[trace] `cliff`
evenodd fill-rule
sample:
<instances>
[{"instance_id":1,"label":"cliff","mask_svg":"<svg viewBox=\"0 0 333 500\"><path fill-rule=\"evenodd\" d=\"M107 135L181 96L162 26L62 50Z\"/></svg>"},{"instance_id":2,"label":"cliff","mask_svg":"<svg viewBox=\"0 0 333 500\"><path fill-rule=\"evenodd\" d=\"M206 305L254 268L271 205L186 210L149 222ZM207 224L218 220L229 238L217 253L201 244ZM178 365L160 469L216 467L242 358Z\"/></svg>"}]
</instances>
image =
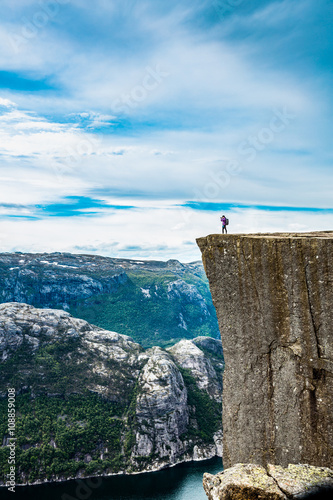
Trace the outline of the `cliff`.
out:
<instances>
[{"instance_id":1,"label":"cliff","mask_svg":"<svg viewBox=\"0 0 333 500\"><path fill-rule=\"evenodd\" d=\"M223 461L226 468L238 463L277 464L285 467L289 464L305 463L316 466L333 467L333 307L333 232L319 232L306 234L281 234L213 235L196 240L202 252L203 260L219 322L226 366L224 377L223 406Z\"/></svg>"},{"instance_id":2,"label":"cliff","mask_svg":"<svg viewBox=\"0 0 333 500\"><path fill-rule=\"evenodd\" d=\"M37 481L63 480L68 478L155 470L184 461L209 458L222 454L221 404L223 357L221 341L206 337L183 341L175 345L168 351L155 347L145 350L129 337L94 326L61 310L37 309L27 304L8 303L0 305L0 414L4 416L0 421L0 484L8 470L8 455L7 388L16 388L16 477L18 483L33 483Z\"/></svg>"},{"instance_id":3,"label":"cliff","mask_svg":"<svg viewBox=\"0 0 333 500\"><path fill-rule=\"evenodd\" d=\"M94 255L75 255L68 253L36 254L17 253L0 254L0 303L17 302L30 304L38 308L63 309L75 317L83 319L102 328L130 336L144 347L160 346L167 347L184 338L190 339L202 335L220 338L215 310L213 306L207 279L201 262L183 264L174 259L164 262L108 258Z\"/></svg>"}]
</instances>

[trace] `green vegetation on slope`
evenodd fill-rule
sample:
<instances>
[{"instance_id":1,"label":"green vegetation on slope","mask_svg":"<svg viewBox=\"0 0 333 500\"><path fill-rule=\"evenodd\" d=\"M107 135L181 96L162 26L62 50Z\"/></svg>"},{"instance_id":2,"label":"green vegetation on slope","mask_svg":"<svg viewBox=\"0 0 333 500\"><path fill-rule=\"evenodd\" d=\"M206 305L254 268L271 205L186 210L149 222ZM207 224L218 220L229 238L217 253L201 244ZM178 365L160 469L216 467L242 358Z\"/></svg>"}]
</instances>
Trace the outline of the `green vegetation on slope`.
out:
<instances>
[{"instance_id":1,"label":"green vegetation on slope","mask_svg":"<svg viewBox=\"0 0 333 500\"><path fill-rule=\"evenodd\" d=\"M184 369L178 366L178 367L182 374L188 393L188 403L191 409L191 418L195 418L197 423L197 429L193 426L188 433L188 437L195 436L199 437L206 442L213 442L213 435L220 427L222 419L222 404L211 399L206 392L199 389L194 378L189 369Z\"/></svg>"},{"instance_id":2,"label":"green vegetation on slope","mask_svg":"<svg viewBox=\"0 0 333 500\"><path fill-rule=\"evenodd\" d=\"M5 395L7 387L17 387L16 408L16 470L18 480L33 482L37 480L74 477L79 473L84 476L122 471L137 471L160 457L151 455L133 460L132 454L136 441L136 434L140 426L136 413L137 397L140 390L136 370L141 370L143 361L136 361L135 357L142 351L138 345L127 345L127 353L134 355L131 363L109 359L100 349L96 351L93 346L87 347L81 337L73 338L66 335L50 344L50 336L39 334L40 346L33 353L27 330L25 339L1 366L0 383L1 392ZM221 425L221 405L211 400L205 391L199 390L194 379L188 370L180 370L187 388L191 419L187 434L182 436L182 440L205 445L212 442L214 433ZM0 477L3 481L8 471L8 446L7 398L3 397L0 402L0 439L3 444L0 448Z\"/></svg>"},{"instance_id":3,"label":"green vegetation on slope","mask_svg":"<svg viewBox=\"0 0 333 500\"><path fill-rule=\"evenodd\" d=\"M70 312L75 316L103 328L129 335L145 347L156 345L167 348L183 338L194 338L201 335L219 338L218 323L207 280L202 264L198 262L183 264L175 260L165 262L128 260L89 255L76 255L63 253L45 254L18 254L0 254L0 302L22 302L41 308L63 309Z\"/></svg>"},{"instance_id":4,"label":"green vegetation on slope","mask_svg":"<svg viewBox=\"0 0 333 500\"><path fill-rule=\"evenodd\" d=\"M205 300L209 315L205 316L202 309L202 304L186 298L184 294L180 297L168 298L168 284L175 281L175 276L171 274L152 275L152 273L130 275L130 279L124 284L119 287L118 291L112 294L97 295L81 301L70 308L70 313L100 327L128 335L145 347L157 345L166 348L183 338L193 338L197 336L210 336L219 337L219 333L215 310L211 302L208 286L201 279L197 279L195 285ZM181 317L185 321L186 329L182 324ZM146 290L150 297L146 296L142 290ZM193 283L193 275L190 283Z\"/></svg>"},{"instance_id":5,"label":"green vegetation on slope","mask_svg":"<svg viewBox=\"0 0 333 500\"><path fill-rule=\"evenodd\" d=\"M66 339L66 343L60 341L45 345L39 348L35 355L27 355L31 348L25 339L14 354L6 362L2 363L1 369L0 380L2 386L5 384L12 387L33 386L37 394L42 394L46 391L59 394L68 394L72 392L80 392L86 387L91 376L87 370L87 365L91 359L91 355L88 351L84 353L80 352L81 340L77 338L72 339Z\"/></svg>"},{"instance_id":6,"label":"green vegetation on slope","mask_svg":"<svg viewBox=\"0 0 333 500\"><path fill-rule=\"evenodd\" d=\"M39 479L49 479L57 474L66 477L75 475L79 470L87 475L104 472L117 472L126 467L127 455L122 453L121 444L121 438L125 431L127 408L117 403L113 403L95 394L87 393L83 395L69 395L65 397L44 397L32 398L31 394L17 395L16 406L17 413L16 424L16 461L18 474L24 473L27 480L32 481ZM7 434L7 400L0 400L0 413L2 417L0 424L0 438L2 441ZM0 469L1 477L8 473L8 448L3 446L0 450Z\"/></svg>"},{"instance_id":7,"label":"green vegetation on slope","mask_svg":"<svg viewBox=\"0 0 333 500\"><path fill-rule=\"evenodd\" d=\"M87 391L82 394L69 394L55 397L43 396L36 396L30 393L18 395L16 399L16 453L17 477L24 477L29 483L37 480L74 477L78 473L85 475L96 475L104 473L115 473L125 470L131 470L130 456L135 443L137 387L134 387L128 395L128 400L122 403L110 401L96 394ZM213 443L213 434L220 428L221 417L221 404L214 401L203 391L199 390L194 379L188 370L181 369L184 381L187 388L191 417L196 423L182 439L199 438L199 443ZM7 400L3 398L0 402L0 438L3 444L8 437ZM9 449L5 446L0 449L0 477L4 478L9 471L8 459Z\"/></svg>"}]
</instances>

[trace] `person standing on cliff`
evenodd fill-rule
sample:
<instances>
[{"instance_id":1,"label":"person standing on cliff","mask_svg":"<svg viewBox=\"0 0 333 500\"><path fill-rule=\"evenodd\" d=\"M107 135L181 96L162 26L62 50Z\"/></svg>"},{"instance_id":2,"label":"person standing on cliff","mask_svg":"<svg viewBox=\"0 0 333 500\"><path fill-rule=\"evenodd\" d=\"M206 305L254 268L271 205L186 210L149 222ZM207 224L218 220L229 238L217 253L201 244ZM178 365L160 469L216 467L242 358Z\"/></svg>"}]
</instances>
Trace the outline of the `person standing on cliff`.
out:
<instances>
[{"instance_id":1,"label":"person standing on cliff","mask_svg":"<svg viewBox=\"0 0 333 500\"><path fill-rule=\"evenodd\" d=\"M224 231L227 235L227 220L225 216L224 215L221 217L222 227L222 234L224 234Z\"/></svg>"}]
</instances>

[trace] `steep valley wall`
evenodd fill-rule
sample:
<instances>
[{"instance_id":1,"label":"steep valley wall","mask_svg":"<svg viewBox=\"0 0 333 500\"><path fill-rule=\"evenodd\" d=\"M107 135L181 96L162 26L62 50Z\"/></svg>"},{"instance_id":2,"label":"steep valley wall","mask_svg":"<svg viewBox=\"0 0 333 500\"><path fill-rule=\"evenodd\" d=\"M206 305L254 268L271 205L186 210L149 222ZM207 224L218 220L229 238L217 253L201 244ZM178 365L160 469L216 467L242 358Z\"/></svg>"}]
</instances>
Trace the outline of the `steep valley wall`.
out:
<instances>
[{"instance_id":1,"label":"steep valley wall","mask_svg":"<svg viewBox=\"0 0 333 500\"><path fill-rule=\"evenodd\" d=\"M13 302L0 305L0 414L3 418L0 422L0 487L4 486L9 470L8 455L12 437L8 430L8 387L15 393L15 455L17 484L35 484L39 482L64 480L92 476L153 471L185 461L206 459L222 453L221 407L222 389L223 354L221 341L207 337L199 337L190 340L184 339L166 350L156 346L145 350L130 337L102 329L83 320L75 318L63 310L34 308L30 305Z\"/></svg>"},{"instance_id":2,"label":"steep valley wall","mask_svg":"<svg viewBox=\"0 0 333 500\"><path fill-rule=\"evenodd\" d=\"M226 366L224 376L223 403L223 415L224 443L223 460L225 469L237 463L278 464L283 466L299 463L329 467L333 467L333 309L333 232L282 234L212 235L197 240L200 249L218 317Z\"/></svg>"}]
</instances>

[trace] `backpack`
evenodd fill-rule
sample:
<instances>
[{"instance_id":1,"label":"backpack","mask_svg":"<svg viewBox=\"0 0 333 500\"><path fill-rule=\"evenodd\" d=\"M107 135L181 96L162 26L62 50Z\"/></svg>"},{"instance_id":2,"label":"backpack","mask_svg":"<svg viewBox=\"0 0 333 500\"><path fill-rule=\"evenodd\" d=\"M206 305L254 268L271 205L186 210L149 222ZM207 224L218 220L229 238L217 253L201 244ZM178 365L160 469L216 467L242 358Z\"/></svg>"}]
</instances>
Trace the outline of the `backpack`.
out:
<instances>
[{"instance_id":1,"label":"backpack","mask_svg":"<svg viewBox=\"0 0 333 500\"><path fill-rule=\"evenodd\" d=\"M229 225L229 220L230 219L226 218L226 225Z\"/></svg>"}]
</instances>

